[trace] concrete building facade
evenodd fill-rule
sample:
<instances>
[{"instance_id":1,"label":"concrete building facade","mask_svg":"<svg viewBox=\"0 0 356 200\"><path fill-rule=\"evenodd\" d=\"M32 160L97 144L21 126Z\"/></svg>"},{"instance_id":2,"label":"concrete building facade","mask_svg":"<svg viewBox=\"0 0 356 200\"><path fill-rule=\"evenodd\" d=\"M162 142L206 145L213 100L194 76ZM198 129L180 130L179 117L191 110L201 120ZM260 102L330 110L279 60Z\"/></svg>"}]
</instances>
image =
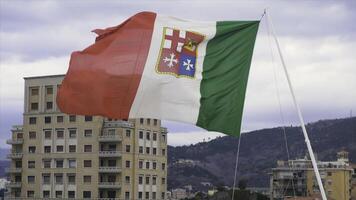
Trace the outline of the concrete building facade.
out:
<instances>
[{"instance_id":1,"label":"concrete building facade","mask_svg":"<svg viewBox=\"0 0 356 200\"><path fill-rule=\"evenodd\" d=\"M8 190L7 199L16 198L52 198L65 199L69 198L90 199L165 199L167 184L167 129L162 127L159 119L130 119L126 121L110 119L97 116L88 116L68 115L60 112L56 104L56 98L57 90L63 79L63 75L33 77L25 78L25 96L23 119L23 125L13 126L11 139L6 142L13 147L8 157L11 161L11 167L6 170L9 176L10 183L6 185Z\"/></svg>"},{"instance_id":2,"label":"concrete building facade","mask_svg":"<svg viewBox=\"0 0 356 200\"><path fill-rule=\"evenodd\" d=\"M316 178L315 177L311 161L308 158L293 160L285 161L277 161L277 167L272 169L272 172L270 178L270 195L272 200L279 200L296 196L299 197L311 197L320 194ZM327 196L329 200L351 200L351 184L353 171L349 164L347 152L342 151L338 153L338 157L337 161L318 161L318 167Z\"/></svg>"}]
</instances>

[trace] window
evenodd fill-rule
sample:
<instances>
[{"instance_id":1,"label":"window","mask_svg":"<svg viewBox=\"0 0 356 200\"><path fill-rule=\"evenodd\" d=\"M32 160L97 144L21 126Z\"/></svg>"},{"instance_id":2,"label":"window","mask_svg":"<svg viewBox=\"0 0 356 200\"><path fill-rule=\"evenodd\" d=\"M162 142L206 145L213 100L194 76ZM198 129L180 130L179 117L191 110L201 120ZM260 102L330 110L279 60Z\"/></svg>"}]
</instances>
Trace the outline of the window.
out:
<instances>
[{"instance_id":1,"label":"window","mask_svg":"<svg viewBox=\"0 0 356 200\"><path fill-rule=\"evenodd\" d=\"M139 139L143 139L143 131L139 131Z\"/></svg>"},{"instance_id":2,"label":"window","mask_svg":"<svg viewBox=\"0 0 356 200\"><path fill-rule=\"evenodd\" d=\"M130 198L130 192L125 192L125 200L129 200Z\"/></svg>"},{"instance_id":3,"label":"window","mask_svg":"<svg viewBox=\"0 0 356 200\"><path fill-rule=\"evenodd\" d=\"M69 145L69 152L72 153L76 152L76 145Z\"/></svg>"},{"instance_id":4,"label":"window","mask_svg":"<svg viewBox=\"0 0 356 200\"><path fill-rule=\"evenodd\" d=\"M51 160L49 159L44 159L43 162L43 168L51 168Z\"/></svg>"},{"instance_id":5,"label":"window","mask_svg":"<svg viewBox=\"0 0 356 200\"><path fill-rule=\"evenodd\" d=\"M35 161L28 161L28 168L35 168Z\"/></svg>"},{"instance_id":6,"label":"window","mask_svg":"<svg viewBox=\"0 0 356 200\"><path fill-rule=\"evenodd\" d=\"M152 199L155 200L156 198L156 192L152 192Z\"/></svg>"},{"instance_id":7,"label":"window","mask_svg":"<svg viewBox=\"0 0 356 200\"><path fill-rule=\"evenodd\" d=\"M29 120L29 124L36 124L36 117L30 117Z\"/></svg>"},{"instance_id":8,"label":"window","mask_svg":"<svg viewBox=\"0 0 356 200\"><path fill-rule=\"evenodd\" d=\"M49 116L45 116L45 119L44 117L45 124L47 124L51 123L51 117Z\"/></svg>"},{"instance_id":9,"label":"window","mask_svg":"<svg viewBox=\"0 0 356 200\"><path fill-rule=\"evenodd\" d=\"M150 178L151 177L147 176L144 178L146 179L145 184L147 184L145 185L150 184Z\"/></svg>"},{"instance_id":10,"label":"window","mask_svg":"<svg viewBox=\"0 0 356 200\"><path fill-rule=\"evenodd\" d=\"M23 133L17 133L17 139L23 139Z\"/></svg>"},{"instance_id":11,"label":"window","mask_svg":"<svg viewBox=\"0 0 356 200\"><path fill-rule=\"evenodd\" d=\"M126 145L126 149L125 147L127 153L131 152L130 151L130 145Z\"/></svg>"},{"instance_id":12,"label":"window","mask_svg":"<svg viewBox=\"0 0 356 200\"><path fill-rule=\"evenodd\" d=\"M62 130L57 130L56 135L57 133L57 139L63 139L64 137L64 131Z\"/></svg>"},{"instance_id":13,"label":"window","mask_svg":"<svg viewBox=\"0 0 356 200\"><path fill-rule=\"evenodd\" d=\"M44 191L43 192L43 198L49 198L50 196L50 191L46 190Z\"/></svg>"},{"instance_id":14,"label":"window","mask_svg":"<svg viewBox=\"0 0 356 200\"><path fill-rule=\"evenodd\" d=\"M130 182L130 176L125 176L125 183L129 184Z\"/></svg>"},{"instance_id":15,"label":"window","mask_svg":"<svg viewBox=\"0 0 356 200\"><path fill-rule=\"evenodd\" d=\"M46 102L46 109L49 110L53 109L53 102Z\"/></svg>"},{"instance_id":16,"label":"window","mask_svg":"<svg viewBox=\"0 0 356 200\"><path fill-rule=\"evenodd\" d=\"M57 145L56 148L56 152L63 152L64 150L64 149L63 145Z\"/></svg>"},{"instance_id":17,"label":"window","mask_svg":"<svg viewBox=\"0 0 356 200\"><path fill-rule=\"evenodd\" d=\"M62 191L56 191L55 193L55 197L58 198L62 198Z\"/></svg>"},{"instance_id":18,"label":"window","mask_svg":"<svg viewBox=\"0 0 356 200\"><path fill-rule=\"evenodd\" d=\"M55 183L58 184L63 184L63 174L55 174Z\"/></svg>"},{"instance_id":19,"label":"window","mask_svg":"<svg viewBox=\"0 0 356 200\"><path fill-rule=\"evenodd\" d=\"M108 160L108 166L112 167L116 167L116 160Z\"/></svg>"},{"instance_id":20,"label":"window","mask_svg":"<svg viewBox=\"0 0 356 200\"><path fill-rule=\"evenodd\" d=\"M126 168L130 168L130 161L127 160L126 163Z\"/></svg>"},{"instance_id":21,"label":"window","mask_svg":"<svg viewBox=\"0 0 356 200\"><path fill-rule=\"evenodd\" d=\"M69 117L69 121L72 122L76 122L76 116L74 115L70 115Z\"/></svg>"},{"instance_id":22,"label":"window","mask_svg":"<svg viewBox=\"0 0 356 200\"><path fill-rule=\"evenodd\" d=\"M68 191L68 198L75 198L75 191Z\"/></svg>"},{"instance_id":23,"label":"window","mask_svg":"<svg viewBox=\"0 0 356 200\"><path fill-rule=\"evenodd\" d=\"M31 103L30 110L38 110L38 103Z\"/></svg>"},{"instance_id":24,"label":"window","mask_svg":"<svg viewBox=\"0 0 356 200\"><path fill-rule=\"evenodd\" d=\"M56 160L56 168L63 168L63 165L64 161L62 160Z\"/></svg>"},{"instance_id":25,"label":"window","mask_svg":"<svg viewBox=\"0 0 356 200\"><path fill-rule=\"evenodd\" d=\"M84 152L92 152L92 145L84 145Z\"/></svg>"},{"instance_id":26,"label":"window","mask_svg":"<svg viewBox=\"0 0 356 200\"><path fill-rule=\"evenodd\" d=\"M42 180L43 184L50 184L50 174L43 174L42 176Z\"/></svg>"},{"instance_id":27,"label":"window","mask_svg":"<svg viewBox=\"0 0 356 200\"><path fill-rule=\"evenodd\" d=\"M76 129L69 129L69 137L72 138L76 138L76 133L77 133Z\"/></svg>"},{"instance_id":28,"label":"window","mask_svg":"<svg viewBox=\"0 0 356 200\"><path fill-rule=\"evenodd\" d=\"M35 176L28 176L28 183L30 184L34 184L35 182Z\"/></svg>"},{"instance_id":29,"label":"window","mask_svg":"<svg viewBox=\"0 0 356 200\"><path fill-rule=\"evenodd\" d=\"M162 134L162 142L165 142L166 140L166 135L164 134Z\"/></svg>"},{"instance_id":30,"label":"window","mask_svg":"<svg viewBox=\"0 0 356 200\"><path fill-rule=\"evenodd\" d=\"M30 131L29 134L29 139L36 139L36 132L32 131Z\"/></svg>"},{"instance_id":31,"label":"window","mask_svg":"<svg viewBox=\"0 0 356 200\"><path fill-rule=\"evenodd\" d=\"M53 88L51 87L46 87L46 94L48 95L52 95L53 93Z\"/></svg>"},{"instance_id":32,"label":"window","mask_svg":"<svg viewBox=\"0 0 356 200\"><path fill-rule=\"evenodd\" d=\"M149 119L147 119L147 124L150 125L151 120Z\"/></svg>"},{"instance_id":33,"label":"window","mask_svg":"<svg viewBox=\"0 0 356 200\"><path fill-rule=\"evenodd\" d=\"M149 192L146 192L145 194L145 198L148 199L149 199Z\"/></svg>"},{"instance_id":34,"label":"window","mask_svg":"<svg viewBox=\"0 0 356 200\"><path fill-rule=\"evenodd\" d=\"M30 88L31 94L31 96L35 96L39 94L39 89L37 88Z\"/></svg>"},{"instance_id":35,"label":"window","mask_svg":"<svg viewBox=\"0 0 356 200\"><path fill-rule=\"evenodd\" d=\"M139 153L142 154L143 154L143 146L139 146Z\"/></svg>"},{"instance_id":36,"label":"window","mask_svg":"<svg viewBox=\"0 0 356 200\"><path fill-rule=\"evenodd\" d=\"M15 163L15 167L18 168L22 168L22 161L16 161Z\"/></svg>"},{"instance_id":37,"label":"window","mask_svg":"<svg viewBox=\"0 0 356 200\"><path fill-rule=\"evenodd\" d=\"M153 133L153 141L157 141L157 133Z\"/></svg>"},{"instance_id":38,"label":"window","mask_svg":"<svg viewBox=\"0 0 356 200\"><path fill-rule=\"evenodd\" d=\"M165 184L166 180L167 179L163 178L161 180L161 184Z\"/></svg>"},{"instance_id":39,"label":"window","mask_svg":"<svg viewBox=\"0 0 356 200\"><path fill-rule=\"evenodd\" d=\"M91 198L91 191L83 191L83 198Z\"/></svg>"},{"instance_id":40,"label":"window","mask_svg":"<svg viewBox=\"0 0 356 200\"><path fill-rule=\"evenodd\" d=\"M44 153L51 153L51 146L44 146Z\"/></svg>"},{"instance_id":41,"label":"window","mask_svg":"<svg viewBox=\"0 0 356 200\"><path fill-rule=\"evenodd\" d=\"M130 130L126 130L126 137L130 137L131 135L131 131Z\"/></svg>"},{"instance_id":42,"label":"window","mask_svg":"<svg viewBox=\"0 0 356 200\"><path fill-rule=\"evenodd\" d=\"M83 182L86 183L91 183L91 176L87 175L83 177Z\"/></svg>"},{"instance_id":43,"label":"window","mask_svg":"<svg viewBox=\"0 0 356 200\"><path fill-rule=\"evenodd\" d=\"M87 137L92 137L92 130L90 129L88 129L84 131L84 136Z\"/></svg>"},{"instance_id":44,"label":"window","mask_svg":"<svg viewBox=\"0 0 356 200\"><path fill-rule=\"evenodd\" d=\"M141 199L143 198L143 193L141 192L138 193L138 198Z\"/></svg>"},{"instance_id":45,"label":"window","mask_svg":"<svg viewBox=\"0 0 356 200\"><path fill-rule=\"evenodd\" d=\"M139 168L142 169L143 167L143 161L141 159L139 162Z\"/></svg>"},{"instance_id":46,"label":"window","mask_svg":"<svg viewBox=\"0 0 356 200\"><path fill-rule=\"evenodd\" d=\"M155 169L157 168L157 163L154 161L152 164L152 168Z\"/></svg>"},{"instance_id":47,"label":"window","mask_svg":"<svg viewBox=\"0 0 356 200\"><path fill-rule=\"evenodd\" d=\"M50 130L46 130L44 131L45 139L51 139L51 131Z\"/></svg>"},{"instance_id":48,"label":"window","mask_svg":"<svg viewBox=\"0 0 356 200\"><path fill-rule=\"evenodd\" d=\"M32 198L34 197L34 191L30 190L32 191L27 191L27 197Z\"/></svg>"},{"instance_id":49,"label":"window","mask_svg":"<svg viewBox=\"0 0 356 200\"><path fill-rule=\"evenodd\" d=\"M155 177L154 175L152 178L152 184L155 185L156 185L157 179L156 175Z\"/></svg>"},{"instance_id":50,"label":"window","mask_svg":"<svg viewBox=\"0 0 356 200\"><path fill-rule=\"evenodd\" d=\"M146 140L150 140L150 132L146 132Z\"/></svg>"},{"instance_id":51,"label":"window","mask_svg":"<svg viewBox=\"0 0 356 200\"><path fill-rule=\"evenodd\" d=\"M156 119L154 119L154 126L157 126L158 124L158 120Z\"/></svg>"},{"instance_id":52,"label":"window","mask_svg":"<svg viewBox=\"0 0 356 200\"><path fill-rule=\"evenodd\" d=\"M162 149L162 156L165 156L166 154L166 150L164 149Z\"/></svg>"},{"instance_id":53,"label":"window","mask_svg":"<svg viewBox=\"0 0 356 200\"><path fill-rule=\"evenodd\" d=\"M86 122L94 120L93 119L93 117L91 116L85 116L85 120Z\"/></svg>"},{"instance_id":54,"label":"window","mask_svg":"<svg viewBox=\"0 0 356 200\"><path fill-rule=\"evenodd\" d=\"M64 119L64 117L62 116L57 116L57 123L63 123Z\"/></svg>"},{"instance_id":55,"label":"window","mask_svg":"<svg viewBox=\"0 0 356 200\"><path fill-rule=\"evenodd\" d=\"M92 167L92 161L90 160L84 160L84 167Z\"/></svg>"},{"instance_id":56,"label":"window","mask_svg":"<svg viewBox=\"0 0 356 200\"><path fill-rule=\"evenodd\" d=\"M148 160L146 163L146 169L149 169L150 167L150 162Z\"/></svg>"},{"instance_id":57,"label":"window","mask_svg":"<svg viewBox=\"0 0 356 200\"><path fill-rule=\"evenodd\" d=\"M76 168L76 160L74 159L69 159L68 162L68 167L71 168Z\"/></svg>"},{"instance_id":58,"label":"window","mask_svg":"<svg viewBox=\"0 0 356 200\"><path fill-rule=\"evenodd\" d=\"M74 185L76 181L75 179L75 177L76 179L75 174L68 174L68 184L73 185Z\"/></svg>"},{"instance_id":59,"label":"window","mask_svg":"<svg viewBox=\"0 0 356 200\"><path fill-rule=\"evenodd\" d=\"M329 176L332 176L332 172L327 172L328 177Z\"/></svg>"},{"instance_id":60,"label":"window","mask_svg":"<svg viewBox=\"0 0 356 200\"><path fill-rule=\"evenodd\" d=\"M141 176L139 176L139 184L143 184L143 177Z\"/></svg>"},{"instance_id":61,"label":"window","mask_svg":"<svg viewBox=\"0 0 356 200\"><path fill-rule=\"evenodd\" d=\"M163 191L161 194L161 199L165 199L165 193Z\"/></svg>"},{"instance_id":62,"label":"window","mask_svg":"<svg viewBox=\"0 0 356 200\"><path fill-rule=\"evenodd\" d=\"M162 170L165 170L165 163L162 163Z\"/></svg>"},{"instance_id":63,"label":"window","mask_svg":"<svg viewBox=\"0 0 356 200\"><path fill-rule=\"evenodd\" d=\"M34 146L29 146L28 151L30 153L36 153L36 147Z\"/></svg>"},{"instance_id":64,"label":"window","mask_svg":"<svg viewBox=\"0 0 356 200\"><path fill-rule=\"evenodd\" d=\"M153 148L153 155L157 155L157 148Z\"/></svg>"},{"instance_id":65,"label":"window","mask_svg":"<svg viewBox=\"0 0 356 200\"><path fill-rule=\"evenodd\" d=\"M144 119L142 118L140 118L140 124L143 125L144 121Z\"/></svg>"},{"instance_id":66,"label":"window","mask_svg":"<svg viewBox=\"0 0 356 200\"><path fill-rule=\"evenodd\" d=\"M146 147L146 154L150 154L150 147Z\"/></svg>"}]
</instances>

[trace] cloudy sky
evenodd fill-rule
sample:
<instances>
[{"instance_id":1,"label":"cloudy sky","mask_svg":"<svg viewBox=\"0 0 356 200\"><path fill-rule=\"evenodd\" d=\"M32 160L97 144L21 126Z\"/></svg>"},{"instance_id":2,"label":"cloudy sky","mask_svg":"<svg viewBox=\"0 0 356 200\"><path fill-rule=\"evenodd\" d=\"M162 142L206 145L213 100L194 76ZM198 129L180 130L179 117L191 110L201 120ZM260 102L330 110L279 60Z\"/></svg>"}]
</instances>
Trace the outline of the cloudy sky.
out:
<instances>
[{"instance_id":1,"label":"cloudy sky","mask_svg":"<svg viewBox=\"0 0 356 200\"><path fill-rule=\"evenodd\" d=\"M103 28L120 24L123 20L140 11L152 11L181 18L203 21L232 20L259 20L265 7L269 9L291 77L299 103L306 121L309 122L321 119L349 117L352 109L356 115L356 25L356 1L249 1L124 1L17 1L0 0L0 147L5 146L5 140L10 137L11 125L22 123L23 101L23 77L66 73L68 66L69 56L72 51L80 50L94 42L95 35L89 31L98 28ZM282 111L287 125L298 123L296 114L274 43L269 43L265 18L261 22L254 53L246 97L242 129L246 131L283 125L279 111L278 94L280 98ZM208 132L190 125L164 121L169 130L169 144L174 145L189 144L214 138L223 134Z\"/></svg>"}]
</instances>

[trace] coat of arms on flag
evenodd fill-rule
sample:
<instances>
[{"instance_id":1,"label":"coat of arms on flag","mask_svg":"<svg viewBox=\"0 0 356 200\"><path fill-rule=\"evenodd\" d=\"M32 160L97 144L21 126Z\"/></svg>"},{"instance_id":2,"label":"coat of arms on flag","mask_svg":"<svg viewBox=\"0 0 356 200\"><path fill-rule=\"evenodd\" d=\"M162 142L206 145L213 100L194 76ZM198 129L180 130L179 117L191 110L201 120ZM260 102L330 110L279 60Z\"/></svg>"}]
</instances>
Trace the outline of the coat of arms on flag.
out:
<instances>
[{"instance_id":1,"label":"coat of arms on flag","mask_svg":"<svg viewBox=\"0 0 356 200\"><path fill-rule=\"evenodd\" d=\"M198 46L203 40L204 36L198 33L194 32L164 27L162 40L160 52L157 63L156 67L156 71L160 74L168 74L173 75L177 77L183 77L194 78L196 69L196 62Z\"/></svg>"}]
</instances>

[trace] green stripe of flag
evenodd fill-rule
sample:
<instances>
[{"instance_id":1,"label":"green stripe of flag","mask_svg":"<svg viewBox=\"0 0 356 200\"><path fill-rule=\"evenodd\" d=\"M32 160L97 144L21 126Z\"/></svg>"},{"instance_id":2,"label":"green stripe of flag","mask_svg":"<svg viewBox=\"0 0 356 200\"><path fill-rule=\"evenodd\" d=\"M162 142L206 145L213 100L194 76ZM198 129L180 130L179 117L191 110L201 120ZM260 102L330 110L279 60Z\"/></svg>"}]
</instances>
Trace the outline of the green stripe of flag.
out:
<instances>
[{"instance_id":1,"label":"green stripe of flag","mask_svg":"<svg viewBox=\"0 0 356 200\"><path fill-rule=\"evenodd\" d=\"M238 22L232 21L217 22L217 28L215 37L209 41L207 45L206 54L203 65L203 75L200 88L201 95L200 104L201 104L198 118L197 125L210 131L216 131L225 133L232 135L239 136L240 132L243 108L248 77L257 31L258 31L259 21L242 21Z\"/></svg>"}]
</instances>

